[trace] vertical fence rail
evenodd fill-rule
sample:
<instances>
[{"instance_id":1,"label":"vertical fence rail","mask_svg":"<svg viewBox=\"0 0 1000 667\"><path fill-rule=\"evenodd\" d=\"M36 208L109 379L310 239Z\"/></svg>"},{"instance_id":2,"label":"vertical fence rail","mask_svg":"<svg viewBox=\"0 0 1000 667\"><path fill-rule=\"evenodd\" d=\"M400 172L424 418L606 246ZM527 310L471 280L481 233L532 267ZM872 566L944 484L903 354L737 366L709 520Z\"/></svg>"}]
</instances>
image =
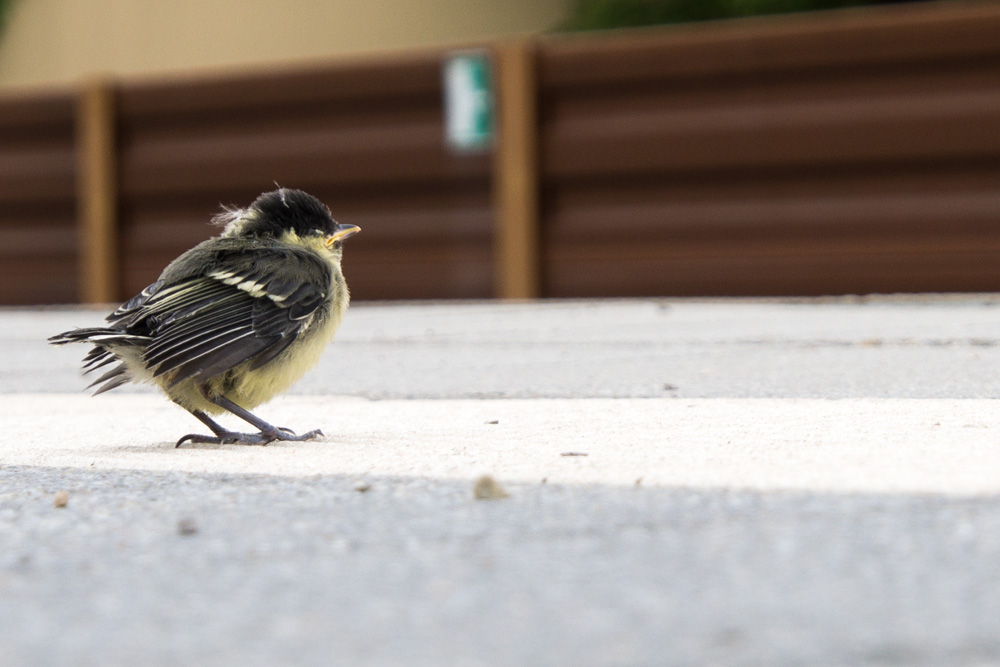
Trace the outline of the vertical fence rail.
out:
<instances>
[{"instance_id":1,"label":"vertical fence rail","mask_svg":"<svg viewBox=\"0 0 1000 667\"><path fill-rule=\"evenodd\" d=\"M539 221L539 190L536 46L529 40L500 45L497 50L497 92L499 111L499 122L494 167L495 211L495 251L496 255L495 294L501 298L536 298L542 296Z\"/></svg>"},{"instance_id":2,"label":"vertical fence rail","mask_svg":"<svg viewBox=\"0 0 1000 667\"><path fill-rule=\"evenodd\" d=\"M77 108L78 202L80 257L80 299L86 303L105 303L117 300L120 282L120 264L117 225L117 192L115 94L114 84L104 79L96 79L87 82L80 91Z\"/></svg>"}]
</instances>

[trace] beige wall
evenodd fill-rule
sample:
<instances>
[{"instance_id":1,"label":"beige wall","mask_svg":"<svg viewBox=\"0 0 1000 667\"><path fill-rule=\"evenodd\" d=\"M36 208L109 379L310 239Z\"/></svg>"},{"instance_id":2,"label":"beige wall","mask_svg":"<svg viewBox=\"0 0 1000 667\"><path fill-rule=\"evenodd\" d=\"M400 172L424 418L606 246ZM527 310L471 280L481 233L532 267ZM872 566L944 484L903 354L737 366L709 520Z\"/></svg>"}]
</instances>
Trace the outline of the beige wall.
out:
<instances>
[{"instance_id":1,"label":"beige wall","mask_svg":"<svg viewBox=\"0 0 1000 667\"><path fill-rule=\"evenodd\" d=\"M563 19L569 0L17 0L0 42L0 87L74 82L93 73L133 75L314 59L338 55L471 41L549 29Z\"/></svg>"}]
</instances>

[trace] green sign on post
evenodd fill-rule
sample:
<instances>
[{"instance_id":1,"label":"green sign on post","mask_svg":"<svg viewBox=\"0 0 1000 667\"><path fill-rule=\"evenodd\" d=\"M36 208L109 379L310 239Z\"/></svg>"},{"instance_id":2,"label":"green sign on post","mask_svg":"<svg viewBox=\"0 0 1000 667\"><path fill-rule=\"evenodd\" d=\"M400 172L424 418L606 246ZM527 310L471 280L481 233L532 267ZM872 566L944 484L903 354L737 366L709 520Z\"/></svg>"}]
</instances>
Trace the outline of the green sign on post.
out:
<instances>
[{"instance_id":1,"label":"green sign on post","mask_svg":"<svg viewBox=\"0 0 1000 667\"><path fill-rule=\"evenodd\" d=\"M494 134L494 105L492 67L488 54L483 51L465 51L455 53L445 61L443 69L445 126L446 143L455 151L464 152L487 150L492 146Z\"/></svg>"}]
</instances>

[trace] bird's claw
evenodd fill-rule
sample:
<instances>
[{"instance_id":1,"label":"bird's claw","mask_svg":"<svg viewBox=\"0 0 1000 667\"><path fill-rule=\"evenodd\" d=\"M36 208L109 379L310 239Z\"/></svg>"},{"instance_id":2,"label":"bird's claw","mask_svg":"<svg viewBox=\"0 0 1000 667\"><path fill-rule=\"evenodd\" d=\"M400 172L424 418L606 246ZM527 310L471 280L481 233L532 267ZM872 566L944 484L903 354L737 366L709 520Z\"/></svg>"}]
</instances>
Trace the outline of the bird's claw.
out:
<instances>
[{"instance_id":1,"label":"bird's claw","mask_svg":"<svg viewBox=\"0 0 1000 667\"><path fill-rule=\"evenodd\" d=\"M193 444L221 444L221 439L216 436L207 436L199 434L187 434L178 440L175 445L176 449L186 442L189 442Z\"/></svg>"},{"instance_id":2,"label":"bird's claw","mask_svg":"<svg viewBox=\"0 0 1000 667\"><path fill-rule=\"evenodd\" d=\"M242 433L229 431L213 436L209 436L198 434L187 434L177 441L175 448L179 447L186 442L194 444L214 444L257 445L264 446L273 441L304 441L324 436L320 429L310 431L300 436L295 434L291 429L280 427L273 430L263 430L257 433Z\"/></svg>"}]
</instances>

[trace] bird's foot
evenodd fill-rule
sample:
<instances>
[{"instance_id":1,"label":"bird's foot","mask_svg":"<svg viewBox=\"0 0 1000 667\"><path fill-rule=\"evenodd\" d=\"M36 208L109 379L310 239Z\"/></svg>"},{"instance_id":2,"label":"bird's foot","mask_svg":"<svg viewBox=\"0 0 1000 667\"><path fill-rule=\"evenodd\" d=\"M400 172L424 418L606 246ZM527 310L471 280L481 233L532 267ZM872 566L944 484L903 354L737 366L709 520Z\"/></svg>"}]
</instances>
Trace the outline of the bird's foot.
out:
<instances>
[{"instance_id":1,"label":"bird's foot","mask_svg":"<svg viewBox=\"0 0 1000 667\"><path fill-rule=\"evenodd\" d=\"M178 448L187 441L193 444L219 444L258 445L263 446L274 441L305 441L324 436L321 430L316 429L301 435L297 435L290 429L281 427L266 429L256 433L242 433L230 431L222 431L213 436L209 436L198 434L188 434L179 439L174 448Z\"/></svg>"}]
</instances>

